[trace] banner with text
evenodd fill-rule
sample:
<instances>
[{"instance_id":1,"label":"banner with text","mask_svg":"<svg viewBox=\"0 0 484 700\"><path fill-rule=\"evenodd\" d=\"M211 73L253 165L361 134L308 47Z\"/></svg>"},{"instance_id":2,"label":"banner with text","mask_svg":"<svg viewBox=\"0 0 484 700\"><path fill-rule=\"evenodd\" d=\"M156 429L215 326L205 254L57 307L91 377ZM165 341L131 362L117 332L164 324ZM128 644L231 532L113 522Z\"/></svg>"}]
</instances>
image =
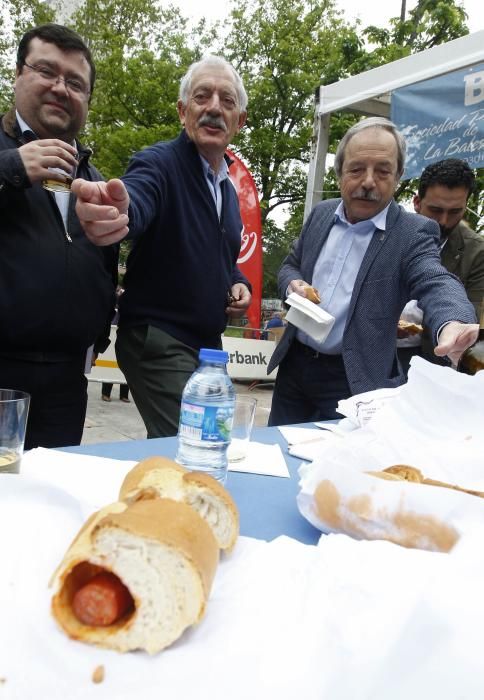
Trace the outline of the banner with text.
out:
<instances>
[{"instance_id":1,"label":"banner with text","mask_svg":"<svg viewBox=\"0 0 484 700\"><path fill-rule=\"evenodd\" d=\"M249 328L261 328L262 267L262 232L260 208L257 190L252 175L244 164L232 151L227 150L229 157L234 161L230 168L230 177L235 186L238 195L243 226L241 248L237 263L239 268L252 285L252 301L247 313Z\"/></svg>"},{"instance_id":2,"label":"banner with text","mask_svg":"<svg viewBox=\"0 0 484 700\"><path fill-rule=\"evenodd\" d=\"M467 162L471 168L484 168L484 63L469 67L393 91L391 106L391 118L406 138L407 146L407 164L405 169L404 178L419 177L423 169L430 164L446 158L459 158Z\"/></svg>"}]
</instances>

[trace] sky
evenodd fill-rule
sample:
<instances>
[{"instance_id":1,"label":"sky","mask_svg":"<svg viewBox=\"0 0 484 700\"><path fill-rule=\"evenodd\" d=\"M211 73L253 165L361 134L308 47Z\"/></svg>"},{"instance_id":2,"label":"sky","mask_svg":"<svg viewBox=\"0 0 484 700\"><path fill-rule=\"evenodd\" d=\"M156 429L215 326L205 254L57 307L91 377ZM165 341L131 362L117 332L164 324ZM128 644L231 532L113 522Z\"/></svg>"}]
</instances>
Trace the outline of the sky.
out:
<instances>
[{"instance_id":1,"label":"sky","mask_svg":"<svg viewBox=\"0 0 484 700\"><path fill-rule=\"evenodd\" d=\"M389 18L400 15L401 0L385 0L383 10L382 3L371 0L365 2L361 0L337 0L337 5L339 9L345 12L346 19L350 20L360 18L364 26L371 24L380 25L385 25ZM195 19L205 17L210 20L221 20L227 16L231 8L231 3L227 0L211 0L211 2L205 3L198 0L165 0L180 7L184 14ZM468 24L470 32L474 32L484 29L484 0L463 0L461 4L469 15ZM414 0L407 0L407 12L417 4Z\"/></svg>"}]
</instances>

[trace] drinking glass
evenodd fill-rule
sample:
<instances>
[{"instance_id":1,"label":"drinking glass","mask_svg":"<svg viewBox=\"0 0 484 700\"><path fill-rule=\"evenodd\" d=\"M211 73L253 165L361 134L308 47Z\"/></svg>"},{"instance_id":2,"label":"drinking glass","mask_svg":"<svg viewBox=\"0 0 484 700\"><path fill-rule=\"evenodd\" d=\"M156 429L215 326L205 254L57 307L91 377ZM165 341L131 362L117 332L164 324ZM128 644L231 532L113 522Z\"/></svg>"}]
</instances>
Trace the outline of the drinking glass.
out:
<instances>
[{"instance_id":1,"label":"drinking glass","mask_svg":"<svg viewBox=\"0 0 484 700\"><path fill-rule=\"evenodd\" d=\"M48 168L50 172L55 172L59 173L65 177L65 181L57 180L53 178L48 178L42 181L42 185L45 189L53 192L70 193L72 183L76 176L77 168L77 164L69 171L59 168Z\"/></svg>"},{"instance_id":2,"label":"drinking glass","mask_svg":"<svg viewBox=\"0 0 484 700\"><path fill-rule=\"evenodd\" d=\"M29 408L30 398L29 394L22 391L6 389L0 389L0 473L19 473L21 459L23 452L27 420Z\"/></svg>"},{"instance_id":3,"label":"drinking glass","mask_svg":"<svg viewBox=\"0 0 484 700\"><path fill-rule=\"evenodd\" d=\"M237 462L243 460L247 455L251 432L254 421L257 402L256 398L245 396L236 396L233 424L231 435L231 441L227 453L228 462Z\"/></svg>"}]
</instances>

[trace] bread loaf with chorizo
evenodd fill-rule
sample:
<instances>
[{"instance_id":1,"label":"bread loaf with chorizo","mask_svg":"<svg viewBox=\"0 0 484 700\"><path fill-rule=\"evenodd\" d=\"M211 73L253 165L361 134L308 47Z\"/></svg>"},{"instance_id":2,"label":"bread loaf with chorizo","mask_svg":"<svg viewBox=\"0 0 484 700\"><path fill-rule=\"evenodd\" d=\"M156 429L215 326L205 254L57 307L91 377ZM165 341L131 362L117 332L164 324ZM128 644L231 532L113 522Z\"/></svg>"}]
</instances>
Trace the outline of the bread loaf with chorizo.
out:
<instances>
[{"instance_id":1,"label":"bread loaf with chorizo","mask_svg":"<svg viewBox=\"0 0 484 700\"><path fill-rule=\"evenodd\" d=\"M71 638L123 652L139 649L155 654L177 640L188 627L200 621L204 613L219 558L219 548L210 528L202 517L186 503L158 498L131 503L115 503L101 510L88 520L72 543L53 577L52 613L60 626Z\"/></svg>"}]
</instances>

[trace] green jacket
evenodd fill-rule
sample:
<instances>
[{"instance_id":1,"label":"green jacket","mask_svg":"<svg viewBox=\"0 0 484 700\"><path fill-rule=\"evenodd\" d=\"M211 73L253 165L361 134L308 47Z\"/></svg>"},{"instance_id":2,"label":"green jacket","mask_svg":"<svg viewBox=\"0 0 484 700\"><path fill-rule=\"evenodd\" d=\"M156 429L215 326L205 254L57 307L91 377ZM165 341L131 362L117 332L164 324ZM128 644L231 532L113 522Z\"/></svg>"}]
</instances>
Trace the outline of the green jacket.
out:
<instances>
[{"instance_id":1,"label":"green jacket","mask_svg":"<svg viewBox=\"0 0 484 700\"><path fill-rule=\"evenodd\" d=\"M441 253L441 261L448 271L456 275L462 282L466 290L467 295L470 301L477 304L481 302L484 297L484 236L476 233L461 222L452 231Z\"/></svg>"},{"instance_id":2,"label":"green jacket","mask_svg":"<svg viewBox=\"0 0 484 700\"><path fill-rule=\"evenodd\" d=\"M476 315L479 315L478 306L484 298L484 236L475 232L461 221L452 231L441 253L441 261L448 271L457 276L464 285L469 300L476 305ZM422 342L423 356L433 362L440 362L433 353L433 345L428 334L424 332Z\"/></svg>"}]
</instances>

